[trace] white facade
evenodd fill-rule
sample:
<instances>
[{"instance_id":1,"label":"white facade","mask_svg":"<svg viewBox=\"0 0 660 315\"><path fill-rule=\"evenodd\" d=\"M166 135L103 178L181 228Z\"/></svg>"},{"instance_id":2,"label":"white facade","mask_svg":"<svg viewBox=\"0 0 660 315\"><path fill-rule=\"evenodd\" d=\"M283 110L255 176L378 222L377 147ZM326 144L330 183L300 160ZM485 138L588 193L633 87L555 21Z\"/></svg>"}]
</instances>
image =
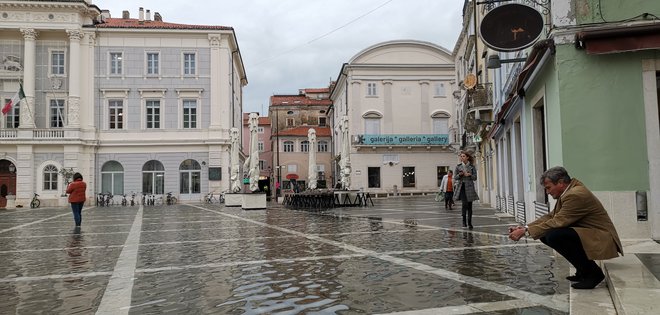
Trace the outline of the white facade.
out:
<instances>
[{"instance_id":1,"label":"white facade","mask_svg":"<svg viewBox=\"0 0 660 315\"><path fill-rule=\"evenodd\" d=\"M34 193L39 194L43 205L63 205L67 200L61 196L65 185L62 169L80 172L88 184L88 195L90 202L96 193L128 194L145 192L159 194L171 192L181 200L198 201L209 191L222 191L228 189L229 145L229 129L241 125L242 88L247 82L233 29L226 27L196 28L192 26L171 27L168 23L146 19L101 18L98 8L83 2L49 3L18 2L0 3L0 11L4 12L0 37L0 57L5 58L10 55L19 57L22 71L0 69L0 91L4 101L16 92L21 81L26 96L17 113L21 123L13 124L11 114L2 117L0 132L0 164L4 159L15 166L15 191L16 205L28 205ZM209 179L209 169L214 174L220 168L220 179ZM45 168L57 172L45 174Z\"/></svg>"},{"instance_id":2,"label":"white facade","mask_svg":"<svg viewBox=\"0 0 660 315\"><path fill-rule=\"evenodd\" d=\"M446 170L455 167L457 160L452 144L456 144L454 129L455 121L452 94L454 79L454 63L450 51L431 43L411 40L403 40L380 43L363 50L344 65L331 95L333 103L334 153L339 158L342 146L339 125L342 117L347 116L349 121L351 176L350 174L351 189L361 189L377 194L415 194L436 192Z\"/></svg>"}]
</instances>

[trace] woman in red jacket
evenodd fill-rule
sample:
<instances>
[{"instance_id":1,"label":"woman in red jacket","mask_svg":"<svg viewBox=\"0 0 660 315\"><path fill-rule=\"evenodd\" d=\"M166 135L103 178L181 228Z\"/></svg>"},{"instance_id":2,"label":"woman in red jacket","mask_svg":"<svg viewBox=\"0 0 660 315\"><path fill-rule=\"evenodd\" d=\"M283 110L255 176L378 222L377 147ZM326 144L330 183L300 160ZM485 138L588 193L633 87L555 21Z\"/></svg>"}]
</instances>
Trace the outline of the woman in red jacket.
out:
<instances>
[{"instance_id":1,"label":"woman in red jacket","mask_svg":"<svg viewBox=\"0 0 660 315\"><path fill-rule=\"evenodd\" d=\"M83 180L83 176L79 173L75 173L73 176L73 182L69 184L66 191L69 195L68 200L71 204L72 209L76 227L80 227L82 219L81 213L82 211L83 205L86 199L85 193L86 189L86 184Z\"/></svg>"}]
</instances>

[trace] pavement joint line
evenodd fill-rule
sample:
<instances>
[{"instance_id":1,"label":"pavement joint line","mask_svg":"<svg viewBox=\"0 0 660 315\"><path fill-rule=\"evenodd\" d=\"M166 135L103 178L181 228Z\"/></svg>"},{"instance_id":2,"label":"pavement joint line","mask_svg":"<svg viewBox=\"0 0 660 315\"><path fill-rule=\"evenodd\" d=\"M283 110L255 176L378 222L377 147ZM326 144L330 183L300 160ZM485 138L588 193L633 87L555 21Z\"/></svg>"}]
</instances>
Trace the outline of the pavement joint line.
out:
<instances>
[{"instance_id":1,"label":"pavement joint line","mask_svg":"<svg viewBox=\"0 0 660 315\"><path fill-rule=\"evenodd\" d=\"M511 244L493 245L474 246L464 247L459 247L432 249L394 251L382 252L382 254L394 255L411 254L439 252L458 251L473 249L488 249L512 247L525 246L539 246L544 244L538 242L532 243ZM270 239L300 237L295 235L288 235L286 236L252 237L248 238L237 238L223 239L201 240L178 241L164 242L140 243L139 246L152 246L169 245L186 244L207 243L230 242L245 240ZM64 251L78 249L97 249L120 248L126 247L123 245L100 245L98 246L68 247L62 248L27 249L17 250L0 251L0 254L12 253L33 252ZM309 234L319 236L321 234Z\"/></svg>"},{"instance_id":2,"label":"pavement joint line","mask_svg":"<svg viewBox=\"0 0 660 315\"><path fill-rule=\"evenodd\" d=\"M57 235L38 235L22 236L0 237L0 239L13 239L15 238L19 239L36 238L41 238L62 237L68 237L71 235L69 234L61 234ZM97 235L118 234L127 234L130 232L92 232L88 233L83 233L87 236L92 235Z\"/></svg>"},{"instance_id":3,"label":"pavement joint line","mask_svg":"<svg viewBox=\"0 0 660 315\"><path fill-rule=\"evenodd\" d=\"M342 254L344 255L320 256L314 256L291 258L284 258L264 260L240 261L217 263L213 263L197 265L175 266L169 266L137 269L136 273L151 273L165 271L175 271L193 269L216 268L228 267L246 265L253 265L273 263L289 263L307 261L313 261L331 259L344 259L365 257L368 255L362 254Z\"/></svg>"},{"instance_id":4,"label":"pavement joint line","mask_svg":"<svg viewBox=\"0 0 660 315\"><path fill-rule=\"evenodd\" d=\"M112 314L129 314L129 309L124 307L130 307L138 253L142 222L143 206L139 206L132 226L121 253L118 258L114 269L105 290L96 313L101 315Z\"/></svg>"},{"instance_id":5,"label":"pavement joint line","mask_svg":"<svg viewBox=\"0 0 660 315\"><path fill-rule=\"evenodd\" d=\"M271 239L286 238L297 237L293 235L287 235L285 236L275 236L257 237L235 238L223 239L201 240L176 241L166 242L139 243L139 246L149 246L168 245L185 244L206 243L229 242L233 242L247 240L255 240L264 239L262 240Z\"/></svg>"},{"instance_id":6,"label":"pavement joint line","mask_svg":"<svg viewBox=\"0 0 660 315\"><path fill-rule=\"evenodd\" d=\"M462 283L468 284L480 288L527 301L553 309L565 312L569 311L569 303L557 300L533 293L517 289L512 287L491 282L453 272L404 259L395 257L344 243L292 230L287 229L261 222L255 220L213 210L194 205L189 205L192 207L234 218L293 234L348 250L386 261L392 263L435 275ZM485 233L483 234L496 235L504 237L503 235Z\"/></svg>"},{"instance_id":7,"label":"pavement joint line","mask_svg":"<svg viewBox=\"0 0 660 315\"><path fill-rule=\"evenodd\" d=\"M132 223L126 223L128 224L121 223L117 223L119 224L102 224L96 225L90 224L86 224L87 226L96 227L102 227L121 226L132 226ZM53 227L49 226L44 226L38 229L51 229L56 228L60 229L61 227L62 226L57 226ZM56 221L58 222L50 223L51 222L47 223L44 224L53 225L51 224L57 223L61 225L63 223L65 223L65 221ZM87 223L87 221L84 222Z\"/></svg>"},{"instance_id":8,"label":"pavement joint line","mask_svg":"<svg viewBox=\"0 0 660 315\"><path fill-rule=\"evenodd\" d=\"M448 315L471 314L481 312L491 312L525 308L536 306L532 303L524 300L515 299L513 300L473 303L463 305L453 306L449 306L437 308L405 311L398 312L384 313L378 315L434 315L439 314Z\"/></svg>"},{"instance_id":9,"label":"pavement joint line","mask_svg":"<svg viewBox=\"0 0 660 315\"><path fill-rule=\"evenodd\" d=\"M101 245L97 246L92 246L76 247L54 248L34 249L12 250L4 251L0 251L0 254L12 253L35 252L61 251L64 251L78 249L98 249L117 248L124 247L124 245Z\"/></svg>"},{"instance_id":10,"label":"pavement joint line","mask_svg":"<svg viewBox=\"0 0 660 315\"><path fill-rule=\"evenodd\" d=\"M14 227L1 230L0 229L0 234L3 233L14 230L19 229L21 229L28 226L46 221L67 215L71 214L67 212L68 213L65 213L53 216L39 220L19 225Z\"/></svg>"},{"instance_id":11,"label":"pavement joint line","mask_svg":"<svg viewBox=\"0 0 660 315\"><path fill-rule=\"evenodd\" d=\"M108 271L96 271L94 272L77 273L65 274L54 275L36 276L30 276L14 277L0 278L0 283L22 282L31 281L38 281L58 279L77 278L84 278L100 276L110 276L114 272Z\"/></svg>"}]
</instances>

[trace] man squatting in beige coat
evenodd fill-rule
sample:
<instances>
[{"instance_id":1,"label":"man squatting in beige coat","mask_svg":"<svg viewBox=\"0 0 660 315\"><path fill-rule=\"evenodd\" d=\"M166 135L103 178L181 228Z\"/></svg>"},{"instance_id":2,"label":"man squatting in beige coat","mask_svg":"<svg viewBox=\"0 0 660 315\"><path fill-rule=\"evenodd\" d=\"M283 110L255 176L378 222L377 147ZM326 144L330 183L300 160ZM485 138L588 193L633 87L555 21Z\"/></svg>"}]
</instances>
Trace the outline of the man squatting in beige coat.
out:
<instances>
[{"instance_id":1,"label":"man squatting in beige coat","mask_svg":"<svg viewBox=\"0 0 660 315\"><path fill-rule=\"evenodd\" d=\"M574 282L571 286L576 289L592 289L604 279L604 275L601 269L593 260L603 260L617 257L619 252L623 255L622 245L615 228L608 214L598 199L577 179L571 179L564 167L553 167L542 174L540 181L547 193L551 195L557 202L552 212L543 216L526 226L509 227L509 238L516 241L526 234L542 242L555 250L568 260L576 269L576 274L566 278Z\"/></svg>"}]
</instances>

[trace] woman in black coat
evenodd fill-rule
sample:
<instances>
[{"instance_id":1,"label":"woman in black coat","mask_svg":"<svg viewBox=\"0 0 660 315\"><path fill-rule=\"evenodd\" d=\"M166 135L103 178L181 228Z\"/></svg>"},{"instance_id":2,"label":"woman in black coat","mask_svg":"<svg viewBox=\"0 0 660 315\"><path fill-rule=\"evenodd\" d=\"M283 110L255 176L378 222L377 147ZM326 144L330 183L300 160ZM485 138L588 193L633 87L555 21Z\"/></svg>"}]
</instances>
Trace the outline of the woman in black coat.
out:
<instances>
[{"instance_id":1,"label":"woman in black coat","mask_svg":"<svg viewBox=\"0 0 660 315\"><path fill-rule=\"evenodd\" d=\"M477 171L473 164L473 158L469 152L462 151L459 157L461 161L455 168L454 176L457 181L457 195L455 192L454 199L462 201L462 211L463 227L469 227L469 229L473 229L472 222L472 202L479 199L475 187L474 181L477 181Z\"/></svg>"}]
</instances>

